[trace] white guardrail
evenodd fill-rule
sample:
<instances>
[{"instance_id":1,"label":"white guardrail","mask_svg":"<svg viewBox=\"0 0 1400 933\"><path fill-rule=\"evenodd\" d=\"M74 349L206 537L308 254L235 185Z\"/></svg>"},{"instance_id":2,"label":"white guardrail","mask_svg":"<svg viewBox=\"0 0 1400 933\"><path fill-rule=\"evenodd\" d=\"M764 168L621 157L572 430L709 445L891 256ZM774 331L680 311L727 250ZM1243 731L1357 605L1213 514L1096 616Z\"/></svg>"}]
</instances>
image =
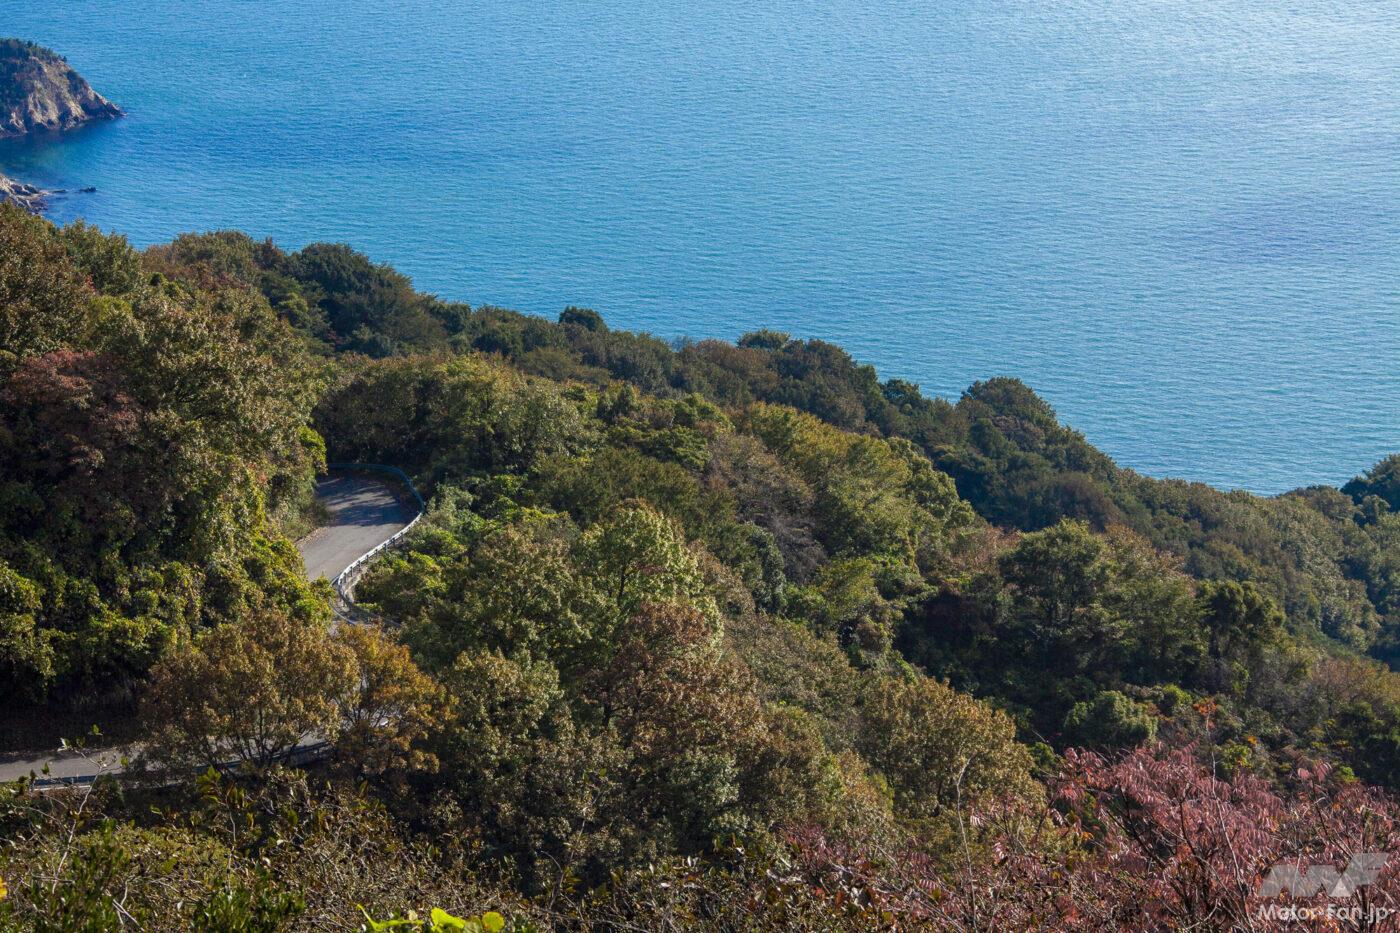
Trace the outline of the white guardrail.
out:
<instances>
[{"instance_id":1,"label":"white guardrail","mask_svg":"<svg viewBox=\"0 0 1400 933\"><path fill-rule=\"evenodd\" d=\"M343 607L337 606L337 613L352 622L362 621L351 616L356 610L354 603L354 588L368 563L384 551L399 544L424 516L426 511L425 502L406 473L395 467L379 464L355 463L327 463L327 470L380 472L390 474L398 478L416 501L418 510L414 518L406 525L388 539L359 557L341 572L331 583Z\"/></svg>"}]
</instances>

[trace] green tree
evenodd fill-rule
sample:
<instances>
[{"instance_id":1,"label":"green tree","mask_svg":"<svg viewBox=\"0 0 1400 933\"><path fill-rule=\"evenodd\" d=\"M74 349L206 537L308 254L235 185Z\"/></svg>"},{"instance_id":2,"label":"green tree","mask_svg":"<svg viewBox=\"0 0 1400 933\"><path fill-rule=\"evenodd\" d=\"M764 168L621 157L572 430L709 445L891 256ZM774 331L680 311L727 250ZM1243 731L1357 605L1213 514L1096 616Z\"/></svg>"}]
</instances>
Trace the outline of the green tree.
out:
<instances>
[{"instance_id":1,"label":"green tree","mask_svg":"<svg viewBox=\"0 0 1400 933\"><path fill-rule=\"evenodd\" d=\"M1032 761L1029 751L1015 741L1015 727L1008 716L941 682L920 676L911 678L880 678L871 683L861 700L860 749L872 766L889 780L898 812L915 819L930 819L955 808L969 808L996 798L1033 800L1040 791L1030 774Z\"/></svg>"},{"instance_id":2,"label":"green tree","mask_svg":"<svg viewBox=\"0 0 1400 933\"><path fill-rule=\"evenodd\" d=\"M591 638L595 617L587 587L581 581L567 541L546 521L526 521L496 526L482 534L469 552L447 563L436 586L441 594L432 600L424 619L411 625L407 637L430 666L447 667L464 651L496 650L507 653L559 659ZM410 591L423 592L423 578L417 567L402 565L408 582L403 585ZM397 586L386 581L378 586Z\"/></svg>"},{"instance_id":3,"label":"green tree","mask_svg":"<svg viewBox=\"0 0 1400 933\"><path fill-rule=\"evenodd\" d=\"M0 560L0 683L8 684L15 694L27 694L32 698L41 698L55 671L55 659L50 633L40 629L36 618L41 609L41 591L34 582L22 576Z\"/></svg>"},{"instance_id":4,"label":"green tree","mask_svg":"<svg viewBox=\"0 0 1400 933\"><path fill-rule=\"evenodd\" d=\"M1102 599L1107 611L1123 621L1131 653L1123 675L1137 684L1186 682L1197 676L1205 651L1205 638L1193 601L1195 595L1192 580L1181 570L1180 561L1155 550L1146 539L1121 527L1115 527L1108 532L1110 580Z\"/></svg>"},{"instance_id":5,"label":"green tree","mask_svg":"<svg viewBox=\"0 0 1400 933\"><path fill-rule=\"evenodd\" d=\"M1157 722L1146 707L1118 691L1109 690L1100 692L1092 700L1078 703L1071 709L1065 720L1064 728L1069 740L1075 743L1102 749L1116 749L1135 746L1156 738Z\"/></svg>"},{"instance_id":6,"label":"green tree","mask_svg":"<svg viewBox=\"0 0 1400 933\"><path fill-rule=\"evenodd\" d=\"M569 306L561 313L558 320L560 324L578 326L593 332L606 332L607 328L601 315L590 309Z\"/></svg>"},{"instance_id":7,"label":"green tree","mask_svg":"<svg viewBox=\"0 0 1400 933\"><path fill-rule=\"evenodd\" d=\"M581 574L595 587L606 605L600 637L605 638L647 602L681 602L696 606L717 627L717 610L708 594L697 561L687 547L682 530L646 503L634 502L625 505L613 515L588 529L577 544L574 557Z\"/></svg>"},{"instance_id":8,"label":"green tree","mask_svg":"<svg viewBox=\"0 0 1400 933\"><path fill-rule=\"evenodd\" d=\"M1000 572L1010 589L1010 636L1027 655L1046 665L1052 676L1071 676L1090 671L1120 671L1128 632L1124 620L1114 615L1102 602L1112 578L1105 544L1082 522L1066 521L1043 531L1027 534L997 560Z\"/></svg>"},{"instance_id":9,"label":"green tree","mask_svg":"<svg viewBox=\"0 0 1400 933\"><path fill-rule=\"evenodd\" d=\"M125 237L118 234L105 234L100 229L81 220L77 220L60 229L58 235L72 262L87 278L92 288L99 294L111 296L129 295L136 292L143 286L145 279L140 258Z\"/></svg>"},{"instance_id":10,"label":"green tree","mask_svg":"<svg viewBox=\"0 0 1400 933\"><path fill-rule=\"evenodd\" d=\"M1217 690L1246 691L1250 680L1250 671L1261 666L1261 657L1267 649L1277 646L1283 633L1283 615L1275 602L1255 585L1224 581L1209 581L1202 585L1197 598L1197 608L1208 636L1208 654L1214 665L1209 686Z\"/></svg>"},{"instance_id":11,"label":"green tree","mask_svg":"<svg viewBox=\"0 0 1400 933\"><path fill-rule=\"evenodd\" d=\"M747 413L744 425L763 440L784 463L790 464L815 491L814 511L820 536L829 550L853 556L883 554L911 559L917 555L931 565L952 546L955 535L976 521L971 510L958 496L952 482L906 441L889 442L878 438L839 431L811 416L771 406L756 406Z\"/></svg>"},{"instance_id":12,"label":"green tree","mask_svg":"<svg viewBox=\"0 0 1400 933\"><path fill-rule=\"evenodd\" d=\"M442 764L432 783L449 789L456 819L448 824L453 830L478 834L489 851L514 863L528 885L558 884L560 872L577 873L619 857L618 839L612 834L616 797L617 751L604 742L577 731L570 716L557 672L547 661L509 659L496 652L464 653L443 676L454 711L430 745Z\"/></svg>"},{"instance_id":13,"label":"green tree","mask_svg":"<svg viewBox=\"0 0 1400 933\"><path fill-rule=\"evenodd\" d=\"M426 296L417 294L406 277L386 265L377 265L347 245L318 243L307 246L287 261L287 272L302 283L308 296L319 306L340 345L378 358L407 350L423 350L446 345L447 332L441 320L433 314L436 305Z\"/></svg>"},{"instance_id":14,"label":"green tree","mask_svg":"<svg viewBox=\"0 0 1400 933\"><path fill-rule=\"evenodd\" d=\"M1400 512L1400 454L1395 454L1381 460L1363 475L1355 478L1342 487L1342 491L1359 503L1372 496L1382 500L1391 512Z\"/></svg>"},{"instance_id":15,"label":"green tree","mask_svg":"<svg viewBox=\"0 0 1400 933\"><path fill-rule=\"evenodd\" d=\"M92 292L80 271L73 264L64 245L51 225L11 204L0 204L0 376L26 358L85 341L92 323Z\"/></svg>"}]
</instances>

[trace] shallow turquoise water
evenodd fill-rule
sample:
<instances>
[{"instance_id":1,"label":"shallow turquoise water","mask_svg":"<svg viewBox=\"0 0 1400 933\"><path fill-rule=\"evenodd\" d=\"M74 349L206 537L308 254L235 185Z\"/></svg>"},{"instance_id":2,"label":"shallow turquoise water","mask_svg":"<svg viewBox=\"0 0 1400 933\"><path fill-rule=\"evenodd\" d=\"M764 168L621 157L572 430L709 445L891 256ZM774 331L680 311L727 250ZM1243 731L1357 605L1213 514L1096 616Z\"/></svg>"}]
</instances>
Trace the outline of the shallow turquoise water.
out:
<instances>
[{"instance_id":1,"label":"shallow turquoise water","mask_svg":"<svg viewBox=\"0 0 1400 933\"><path fill-rule=\"evenodd\" d=\"M56 47L131 117L65 137L0 146L0 169L49 186L100 188L57 203L55 220L82 216L146 245L184 230L238 227L293 248L316 239L346 240L447 297L553 315L567 303L595 306L613 325L677 335L733 337L758 325L834 340L882 370L946 396L992 374L1020 375L1119 462L1143 471L1268 492L1348 478L1400 444L1400 21L1380 4L1264 0L861 3L618 2L312 2L0 0L0 29Z\"/></svg>"}]
</instances>

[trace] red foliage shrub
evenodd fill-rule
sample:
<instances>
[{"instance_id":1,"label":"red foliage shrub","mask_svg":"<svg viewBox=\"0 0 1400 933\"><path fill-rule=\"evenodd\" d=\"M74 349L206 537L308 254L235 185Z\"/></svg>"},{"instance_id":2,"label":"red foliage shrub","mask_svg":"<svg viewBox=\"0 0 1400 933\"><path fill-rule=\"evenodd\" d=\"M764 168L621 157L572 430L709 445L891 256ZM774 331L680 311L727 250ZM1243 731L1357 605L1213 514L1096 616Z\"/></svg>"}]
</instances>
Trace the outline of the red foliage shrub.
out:
<instances>
[{"instance_id":1,"label":"red foliage shrub","mask_svg":"<svg viewBox=\"0 0 1400 933\"><path fill-rule=\"evenodd\" d=\"M1247 773L1228 781L1218 778L1193 747L1170 750L1159 747L1108 759L1088 752L1070 752L1062 775L1052 785L1053 806L1041 811L966 813L960 824L961 852L937 861L912 845L894 851L857 840L833 840L810 828L790 832L787 839L805 876L838 906L872 912L895 927L955 930L1392 930L1400 926L1400 808L1382 792L1357 783L1340 781L1325 768L1299 769L1286 793Z\"/></svg>"}]
</instances>

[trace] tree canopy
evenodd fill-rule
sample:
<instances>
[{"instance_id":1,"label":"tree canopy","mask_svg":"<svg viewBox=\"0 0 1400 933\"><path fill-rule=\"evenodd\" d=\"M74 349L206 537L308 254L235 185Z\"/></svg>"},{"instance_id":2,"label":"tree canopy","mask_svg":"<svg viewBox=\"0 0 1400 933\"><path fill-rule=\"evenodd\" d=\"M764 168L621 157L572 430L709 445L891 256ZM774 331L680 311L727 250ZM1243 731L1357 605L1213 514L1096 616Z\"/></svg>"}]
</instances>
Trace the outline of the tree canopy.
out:
<instances>
[{"instance_id":1,"label":"tree canopy","mask_svg":"<svg viewBox=\"0 0 1400 933\"><path fill-rule=\"evenodd\" d=\"M1112 463L1019 380L991 377L948 402L857 363L836 346L770 330L677 345L611 328L597 311L569 306L554 320L442 301L345 245L315 243L293 253L233 231L185 235L138 253L121 237L0 209L0 685L24 717L105 715L132 724L166 781L69 803L0 789L0 928L277 928L311 925L502 923L516 928L825 929L897 925L954 929L992 903L1006 926L1069 923L1054 886L1077 890L1094 922L1156 928L1259 906L1248 892L1274 858L1299 856L1302 825L1360 844L1389 840L1400 754L1400 459L1388 458L1340 489L1316 487L1270 498L1139 476ZM328 459L398 465L429 499L423 520L358 583L357 598L381 624L331 626L327 586L306 581L293 540L316 523L312 483ZM294 747L327 743L306 773L283 768ZM1313 805L1324 799L1370 808L1371 823ZM1219 882L1221 845L1249 856ZM1220 820L1183 825L1207 801Z\"/></svg>"}]
</instances>

